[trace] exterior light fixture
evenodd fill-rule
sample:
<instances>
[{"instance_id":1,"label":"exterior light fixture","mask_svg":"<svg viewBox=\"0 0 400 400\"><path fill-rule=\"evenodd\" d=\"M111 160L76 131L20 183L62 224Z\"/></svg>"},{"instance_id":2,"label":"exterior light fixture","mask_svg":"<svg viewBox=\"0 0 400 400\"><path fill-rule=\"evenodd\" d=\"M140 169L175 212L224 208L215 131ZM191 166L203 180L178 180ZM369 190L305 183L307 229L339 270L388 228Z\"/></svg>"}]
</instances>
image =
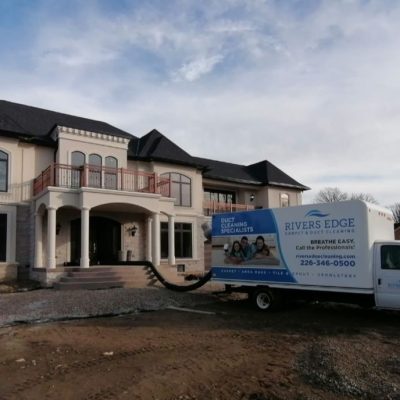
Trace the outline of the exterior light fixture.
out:
<instances>
[{"instance_id":1,"label":"exterior light fixture","mask_svg":"<svg viewBox=\"0 0 400 400\"><path fill-rule=\"evenodd\" d=\"M127 230L130 234L130 235L134 237L136 233L138 228L137 229L136 225L134 225L132 226L127 228Z\"/></svg>"},{"instance_id":2,"label":"exterior light fixture","mask_svg":"<svg viewBox=\"0 0 400 400\"><path fill-rule=\"evenodd\" d=\"M250 200L251 202L254 201L255 197L255 195L253 194L250 195Z\"/></svg>"}]
</instances>

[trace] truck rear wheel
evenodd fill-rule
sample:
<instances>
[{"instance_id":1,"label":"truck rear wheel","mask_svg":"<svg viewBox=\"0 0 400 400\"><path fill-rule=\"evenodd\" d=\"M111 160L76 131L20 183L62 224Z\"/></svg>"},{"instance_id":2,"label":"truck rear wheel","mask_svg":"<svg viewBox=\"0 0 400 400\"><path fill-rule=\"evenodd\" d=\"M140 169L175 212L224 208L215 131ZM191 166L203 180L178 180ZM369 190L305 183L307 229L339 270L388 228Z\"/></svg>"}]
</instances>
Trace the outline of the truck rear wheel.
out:
<instances>
[{"instance_id":1,"label":"truck rear wheel","mask_svg":"<svg viewBox=\"0 0 400 400\"><path fill-rule=\"evenodd\" d=\"M272 308L274 302L274 298L270 289L264 288L266 289L258 289L254 290L251 296L253 304L256 308L262 311L264 311L268 310Z\"/></svg>"}]
</instances>

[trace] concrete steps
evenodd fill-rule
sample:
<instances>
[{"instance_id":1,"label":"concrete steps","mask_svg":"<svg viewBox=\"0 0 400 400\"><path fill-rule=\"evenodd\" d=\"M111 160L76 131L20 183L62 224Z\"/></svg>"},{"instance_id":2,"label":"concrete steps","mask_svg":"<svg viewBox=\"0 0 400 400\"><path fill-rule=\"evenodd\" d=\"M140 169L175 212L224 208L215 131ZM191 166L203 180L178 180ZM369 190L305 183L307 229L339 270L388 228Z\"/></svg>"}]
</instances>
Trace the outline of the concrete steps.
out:
<instances>
[{"instance_id":1,"label":"concrete steps","mask_svg":"<svg viewBox=\"0 0 400 400\"><path fill-rule=\"evenodd\" d=\"M130 288L143 288L151 286L162 286L149 268L145 266L107 266L97 267L98 266L85 269L74 268L70 271L52 286L56 289L63 290L94 289L121 288L123 287ZM183 283L185 280L177 275L175 268L165 266L158 269L165 279L173 283Z\"/></svg>"}]
</instances>

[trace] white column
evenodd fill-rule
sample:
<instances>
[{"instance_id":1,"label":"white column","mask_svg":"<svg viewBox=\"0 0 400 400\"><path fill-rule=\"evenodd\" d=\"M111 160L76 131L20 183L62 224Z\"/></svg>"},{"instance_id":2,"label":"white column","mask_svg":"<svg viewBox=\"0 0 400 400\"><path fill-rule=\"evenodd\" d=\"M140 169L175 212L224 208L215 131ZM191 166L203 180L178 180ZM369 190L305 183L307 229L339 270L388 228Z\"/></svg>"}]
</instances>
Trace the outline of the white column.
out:
<instances>
[{"instance_id":1,"label":"white column","mask_svg":"<svg viewBox=\"0 0 400 400\"><path fill-rule=\"evenodd\" d=\"M151 262L152 260L152 218L147 218L146 224L147 232L147 237L146 235L147 241L146 256L146 260Z\"/></svg>"},{"instance_id":2,"label":"white column","mask_svg":"<svg viewBox=\"0 0 400 400\"><path fill-rule=\"evenodd\" d=\"M175 217L171 215L169 216L168 217L168 263L171 265L175 265L175 231L174 227L175 223Z\"/></svg>"},{"instance_id":3,"label":"white column","mask_svg":"<svg viewBox=\"0 0 400 400\"><path fill-rule=\"evenodd\" d=\"M56 259L55 255L56 251L56 208L52 207L48 207L47 210L48 214L47 225L47 263L47 269L54 269L56 266Z\"/></svg>"},{"instance_id":4,"label":"white column","mask_svg":"<svg viewBox=\"0 0 400 400\"><path fill-rule=\"evenodd\" d=\"M42 255L43 249L42 228L43 219L41 214L37 213L35 213L35 249L34 268L42 268L43 266L43 260Z\"/></svg>"},{"instance_id":5,"label":"white column","mask_svg":"<svg viewBox=\"0 0 400 400\"><path fill-rule=\"evenodd\" d=\"M153 216L153 226L152 247L152 261L155 266L159 266L160 264L160 244L161 240L160 233L160 214L158 213L154 213Z\"/></svg>"},{"instance_id":6,"label":"white column","mask_svg":"<svg viewBox=\"0 0 400 400\"><path fill-rule=\"evenodd\" d=\"M82 208L81 211L81 252L80 267L83 268L89 268L90 261L89 258L89 208Z\"/></svg>"}]
</instances>

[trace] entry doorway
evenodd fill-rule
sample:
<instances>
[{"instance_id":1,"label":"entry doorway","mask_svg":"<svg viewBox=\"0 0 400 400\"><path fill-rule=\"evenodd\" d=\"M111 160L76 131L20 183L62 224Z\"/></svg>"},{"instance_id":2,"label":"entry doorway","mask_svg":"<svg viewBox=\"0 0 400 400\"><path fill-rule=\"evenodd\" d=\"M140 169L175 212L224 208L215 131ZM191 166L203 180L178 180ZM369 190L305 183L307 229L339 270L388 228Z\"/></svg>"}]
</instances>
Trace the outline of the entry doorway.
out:
<instances>
[{"instance_id":1,"label":"entry doorway","mask_svg":"<svg viewBox=\"0 0 400 400\"><path fill-rule=\"evenodd\" d=\"M118 261L118 253L121 248L121 224L111 219L104 217L92 216L94 217L90 217L89 228L89 256L91 265L112 265ZM71 262L74 264L79 264L81 255L81 219L71 220Z\"/></svg>"}]
</instances>

